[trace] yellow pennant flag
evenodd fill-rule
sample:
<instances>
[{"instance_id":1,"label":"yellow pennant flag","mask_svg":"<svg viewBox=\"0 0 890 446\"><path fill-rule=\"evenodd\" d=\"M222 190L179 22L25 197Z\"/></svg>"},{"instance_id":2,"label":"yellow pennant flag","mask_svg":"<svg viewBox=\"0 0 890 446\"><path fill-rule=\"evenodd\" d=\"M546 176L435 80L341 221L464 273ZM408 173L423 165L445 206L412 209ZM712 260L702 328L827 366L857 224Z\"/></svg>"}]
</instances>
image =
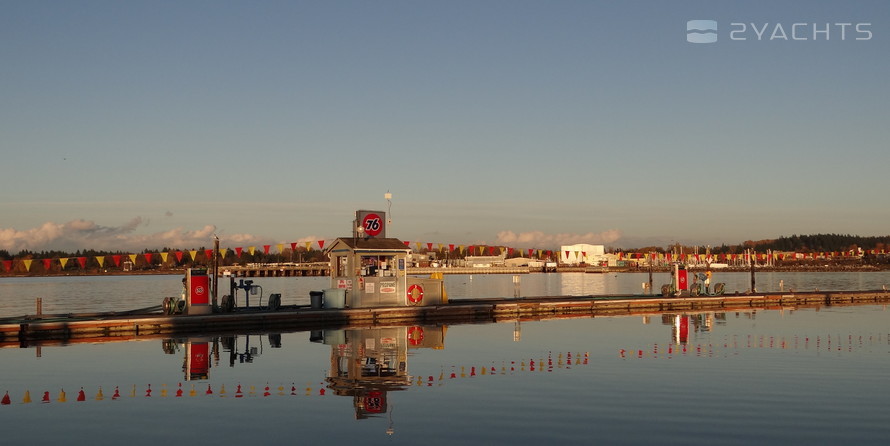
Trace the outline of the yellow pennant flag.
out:
<instances>
[{"instance_id":1,"label":"yellow pennant flag","mask_svg":"<svg viewBox=\"0 0 890 446\"><path fill-rule=\"evenodd\" d=\"M228 248L220 248L219 251L220 255L224 260L226 255Z\"/></svg>"},{"instance_id":2,"label":"yellow pennant flag","mask_svg":"<svg viewBox=\"0 0 890 446\"><path fill-rule=\"evenodd\" d=\"M105 256L96 256L95 258L100 266L100 267L104 267Z\"/></svg>"},{"instance_id":3,"label":"yellow pennant flag","mask_svg":"<svg viewBox=\"0 0 890 446\"><path fill-rule=\"evenodd\" d=\"M464 245L459 245L458 248L459 246L459 252L462 254L463 253L465 248Z\"/></svg>"},{"instance_id":4,"label":"yellow pennant flag","mask_svg":"<svg viewBox=\"0 0 890 446\"><path fill-rule=\"evenodd\" d=\"M479 251L479 255L482 255L484 252L484 247L482 246L480 246L478 247Z\"/></svg>"},{"instance_id":5,"label":"yellow pennant flag","mask_svg":"<svg viewBox=\"0 0 890 446\"><path fill-rule=\"evenodd\" d=\"M575 257L576 259L579 258L579 251L574 251Z\"/></svg>"},{"instance_id":6,"label":"yellow pennant flag","mask_svg":"<svg viewBox=\"0 0 890 446\"><path fill-rule=\"evenodd\" d=\"M136 264L137 254L130 254L129 257L133 265L135 265Z\"/></svg>"},{"instance_id":7,"label":"yellow pennant flag","mask_svg":"<svg viewBox=\"0 0 890 446\"><path fill-rule=\"evenodd\" d=\"M169 252L161 252L160 254L162 258L162 263L166 263L167 261Z\"/></svg>"},{"instance_id":8,"label":"yellow pennant flag","mask_svg":"<svg viewBox=\"0 0 890 446\"><path fill-rule=\"evenodd\" d=\"M30 268L33 260L31 259L30 259L23 260L24 265L25 263L26 271L30 271Z\"/></svg>"},{"instance_id":9,"label":"yellow pennant flag","mask_svg":"<svg viewBox=\"0 0 890 446\"><path fill-rule=\"evenodd\" d=\"M440 251L444 250L444 245L442 243L438 243L438 250Z\"/></svg>"},{"instance_id":10,"label":"yellow pennant flag","mask_svg":"<svg viewBox=\"0 0 890 446\"><path fill-rule=\"evenodd\" d=\"M189 251L190 256L192 261L194 262L196 257L197 251L198 250L193 250Z\"/></svg>"},{"instance_id":11,"label":"yellow pennant flag","mask_svg":"<svg viewBox=\"0 0 890 446\"><path fill-rule=\"evenodd\" d=\"M500 250L501 255L503 255L505 253L506 249L505 247L501 247Z\"/></svg>"},{"instance_id":12,"label":"yellow pennant flag","mask_svg":"<svg viewBox=\"0 0 890 446\"><path fill-rule=\"evenodd\" d=\"M284 248L284 244L282 243L280 243L276 245L279 251L279 253L283 253Z\"/></svg>"},{"instance_id":13,"label":"yellow pennant flag","mask_svg":"<svg viewBox=\"0 0 890 446\"><path fill-rule=\"evenodd\" d=\"M311 246L311 241L307 241L306 243L305 241L306 250L309 251Z\"/></svg>"},{"instance_id":14,"label":"yellow pennant flag","mask_svg":"<svg viewBox=\"0 0 890 446\"><path fill-rule=\"evenodd\" d=\"M61 268L64 269L69 259L67 258L61 258L59 259L61 266Z\"/></svg>"},{"instance_id":15,"label":"yellow pennant flag","mask_svg":"<svg viewBox=\"0 0 890 446\"><path fill-rule=\"evenodd\" d=\"M417 250L420 251L421 249L421 242L415 242L417 247Z\"/></svg>"},{"instance_id":16,"label":"yellow pennant flag","mask_svg":"<svg viewBox=\"0 0 890 446\"><path fill-rule=\"evenodd\" d=\"M251 256L253 256L255 252L256 248L255 246L249 246L248 248L248 252L249 252Z\"/></svg>"}]
</instances>

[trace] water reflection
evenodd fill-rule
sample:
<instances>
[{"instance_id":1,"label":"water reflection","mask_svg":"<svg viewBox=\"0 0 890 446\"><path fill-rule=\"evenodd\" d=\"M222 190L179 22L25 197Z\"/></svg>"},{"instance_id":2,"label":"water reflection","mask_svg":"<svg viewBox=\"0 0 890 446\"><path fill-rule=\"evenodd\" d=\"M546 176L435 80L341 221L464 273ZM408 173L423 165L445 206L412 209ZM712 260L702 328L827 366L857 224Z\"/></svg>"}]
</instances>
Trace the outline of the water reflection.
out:
<instances>
[{"instance_id":1,"label":"water reflection","mask_svg":"<svg viewBox=\"0 0 890 446\"><path fill-rule=\"evenodd\" d=\"M399 327L341 330L326 330L313 332L311 340L331 346L331 351L329 375L326 379L328 386L337 396L352 396L356 419L362 419L387 413L388 392L404 390L413 384L408 371L408 350L426 348L443 349L446 328L442 326L426 326L414 325L406 327Z\"/></svg>"}]
</instances>

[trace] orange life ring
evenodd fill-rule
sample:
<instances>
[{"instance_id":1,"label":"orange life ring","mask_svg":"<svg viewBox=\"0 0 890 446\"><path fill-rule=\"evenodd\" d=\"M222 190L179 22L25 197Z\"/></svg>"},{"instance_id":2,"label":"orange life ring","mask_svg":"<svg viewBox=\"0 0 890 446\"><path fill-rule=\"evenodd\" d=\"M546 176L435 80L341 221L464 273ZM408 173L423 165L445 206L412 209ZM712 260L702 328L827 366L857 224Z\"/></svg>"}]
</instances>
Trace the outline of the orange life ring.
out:
<instances>
[{"instance_id":1,"label":"orange life ring","mask_svg":"<svg viewBox=\"0 0 890 446\"><path fill-rule=\"evenodd\" d=\"M414 303L418 303L423 299L424 291L422 286L417 284L412 284L407 290L407 297L410 302Z\"/></svg>"},{"instance_id":2,"label":"orange life ring","mask_svg":"<svg viewBox=\"0 0 890 446\"><path fill-rule=\"evenodd\" d=\"M408 342L412 345L418 345L424 340L424 335L423 328L419 326L413 326L408 328L407 335Z\"/></svg>"}]
</instances>

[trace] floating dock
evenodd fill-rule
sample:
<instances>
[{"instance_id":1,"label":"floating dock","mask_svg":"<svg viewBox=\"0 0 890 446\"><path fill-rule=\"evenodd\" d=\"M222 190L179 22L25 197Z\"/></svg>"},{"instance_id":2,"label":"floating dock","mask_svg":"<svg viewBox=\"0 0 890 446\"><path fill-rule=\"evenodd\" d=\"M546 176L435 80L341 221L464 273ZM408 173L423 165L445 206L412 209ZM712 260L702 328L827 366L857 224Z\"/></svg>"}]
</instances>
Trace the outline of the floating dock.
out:
<instances>
[{"instance_id":1,"label":"floating dock","mask_svg":"<svg viewBox=\"0 0 890 446\"><path fill-rule=\"evenodd\" d=\"M870 291L811 292L685 297L633 296L563 296L483 299L454 299L446 304L422 306L330 309L284 306L275 311L256 309L239 309L234 312L202 315L166 315L159 313L139 313L133 312L30 316L0 319L0 347L22 347L47 341L68 342L86 342L112 338L119 340L165 335L204 334L260 330L288 330L297 331L324 328L366 327L399 325L540 320L545 319L711 311L743 311L749 309L791 308L890 303L890 290Z\"/></svg>"}]
</instances>

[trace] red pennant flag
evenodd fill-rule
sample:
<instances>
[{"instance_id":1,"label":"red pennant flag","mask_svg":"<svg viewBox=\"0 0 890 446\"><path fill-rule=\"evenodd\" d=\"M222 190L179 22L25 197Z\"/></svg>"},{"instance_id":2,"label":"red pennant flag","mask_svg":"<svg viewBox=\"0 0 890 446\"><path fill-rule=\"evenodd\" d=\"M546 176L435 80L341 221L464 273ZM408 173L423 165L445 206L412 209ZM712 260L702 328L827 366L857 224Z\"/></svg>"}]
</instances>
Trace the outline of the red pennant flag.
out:
<instances>
[{"instance_id":1,"label":"red pennant flag","mask_svg":"<svg viewBox=\"0 0 890 446\"><path fill-rule=\"evenodd\" d=\"M51 266L51 259L42 259L43 264L46 271L49 271Z\"/></svg>"},{"instance_id":2,"label":"red pennant flag","mask_svg":"<svg viewBox=\"0 0 890 446\"><path fill-rule=\"evenodd\" d=\"M454 251L455 245L453 244L449 244L449 251L452 252Z\"/></svg>"},{"instance_id":3,"label":"red pennant flag","mask_svg":"<svg viewBox=\"0 0 890 446\"><path fill-rule=\"evenodd\" d=\"M272 245L263 245L264 253L268 255L269 254L270 246Z\"/></svg>"},{"instance_id":4,"label":"red pennant flag","mask_svg":"<svg viewBox=\"0 0 890 446\"><path fill-rule=\"evenodd\" d=\"M213 257L213 250L211 249L206 249L205 252L205 259L208 261L212 259Z\"/></svg>"},{"instance_id":5,"label":"red pennant flag","mask_svg":"<svg viewBox=\"0 0 890 446\"><path fill-rule=\"evenodd\" d=\"M529 258L531 258L534 251L533 247L528 249L528 254Z\"/></svg>"},{"instance_id":6,"label":"red pennant flag","mask_svg":"<svg viewBox=\"0 0 890 446\"><path fill-rule=\"evenodd\" d=\"M493 255L494 253L494 251L495 247L491 246L488 247L489 255Z\"/></svg>"},{"instance_id":7,"label":"red pennant flag","mask_svg":"<svg viewBox=\"0 0 890 446\"><path fill-rule=\"evenodd\" d=\"M86 265L86 262L87 258L85 257L78 257L77 259L79 264L82 269L84 269Z\"/></svg>"},{"instance_id":8,"label":"red pennant flag","mask_svg":"<svg viewBox=\"0 0 890 446\"><path fill-rule=\"evenodd\" d=\"M154 254L150 253L145 253L144 256L147 264L151 265L152 255Z\"/></svg>"},{"instance_id":9,"label":"red pennant flag","mask_svg":"<svg viewBox=\"0 0 890 446\"><path fill-rule=\"evenodd\" d=\"M4 260L3 263L6 272L9 272L11 270L13 261L11 260Z\"/></svg>"},{"instance_id":10,"label":"red pennant flag","mask_svg":"<svg viewBox=\"0 0 890 446\"><path fill-rule=\"evenodd\" d=\"M241 255L243 248L241 247L236 247L235 249L236 255L239 259L241 256Z\"/></svg>"},{"instance_id":11,"label":"red pennant flag","mask_svg":"<svg viewBox=\"0 0 890 446\"><path fill-rule=\"evenodd\" d=\"M116 267L120 267L121 255L112 255L113 260L116 266Z\"/></svg>"},{"instance_id":12,"label":"red pennant flag","mask_svg":"<svg viewBox=\"0 0 890 446\"><path fill-rule=\"evenodd\" d=\"M176 258L178 263L182 261L183 253L182 251L177 251L175 252L175 256Z\"/></svg>"},{"instance_id":13,"label":"red pennant flag","mask_svg":"<svg viewBox=\"0 0 890 446\"><path fill-rule=\"evenodd\" d=\"M320 249L324 249L323 248L325 241L323 240L319 240L318 243Z\"/></svg>"},{"instance_id":14,"label":"red pennant flag","mask_svg":"<svg viewBox=\"0 0 890 446\"><path fill-rule=\"evenodd\" d=\"M403 242L407 248L408 247L410 246L410 241L405 241Z\"/></svg>"},{"instance_id":15,"label":"red pennant flag","mask_svg":"<svg viewBox=\"0 0 890 446\"><path fill-rule=\"evenodd\" d=\"M432 245L434 244L430 243L427 243L428 250L432 251L430 250L432 250Z\"/></svg>"},{"instance_id":16,"label":"red pennant flag","mask_svg":"<svg viewBox=\"0 0 890 446\"><path fill-rule=\"evenodd\" d=\"M290 244L291 248L294 253L296 250L297 243L295 242L291 243Z\"/></svg>"},{"instance_id":17,"label":"red pennant flag","mask_svg":"<svg viewBox=\"0 0 890 446\"><path fill-rule=\"evenodd\" d=\"M509 248L508 249L508 255L513 255L514 250L515 249L511 247Z\"/></svg>"}]
</instances>

